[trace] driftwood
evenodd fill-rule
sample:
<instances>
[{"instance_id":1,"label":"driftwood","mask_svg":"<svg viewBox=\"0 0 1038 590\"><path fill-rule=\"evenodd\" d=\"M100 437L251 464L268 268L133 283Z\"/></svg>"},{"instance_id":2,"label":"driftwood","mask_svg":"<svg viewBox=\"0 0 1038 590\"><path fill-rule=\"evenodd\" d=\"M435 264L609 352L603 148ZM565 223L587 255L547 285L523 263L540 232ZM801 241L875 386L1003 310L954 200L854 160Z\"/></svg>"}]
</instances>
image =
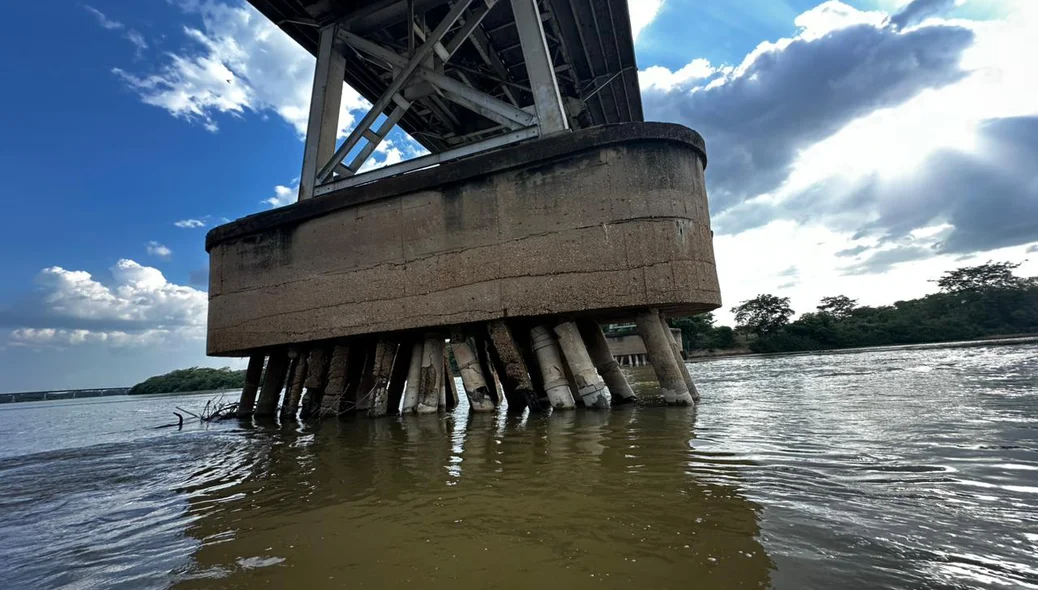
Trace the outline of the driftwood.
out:
<instances>
[{"instance_id":1,"label":"driftwood","mask_svg":"<svg viewBox=\"0 0 1038 590\"><path fill-rule=\"evenodd\" d=\"M239 402L225 402L223 396L216 398L210 399L199 413L190 411L178 406L174 407L179 412L172 412L178 419L178 423L163 425L155 428L165 428L176 427L182 430L184 422L184 414L199 420L200 423L205 423L230 419L236 417L237 411L239 406Z\"/></svg>"}]
</instances>

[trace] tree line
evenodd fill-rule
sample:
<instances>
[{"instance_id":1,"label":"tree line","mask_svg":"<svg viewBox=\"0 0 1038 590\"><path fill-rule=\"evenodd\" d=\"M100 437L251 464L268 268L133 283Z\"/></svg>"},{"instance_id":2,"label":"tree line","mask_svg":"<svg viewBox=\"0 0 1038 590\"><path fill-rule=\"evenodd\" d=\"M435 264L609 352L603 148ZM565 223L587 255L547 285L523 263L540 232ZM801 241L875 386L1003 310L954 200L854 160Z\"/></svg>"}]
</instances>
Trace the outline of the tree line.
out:
<instances>
[{"instance_id":1,"label":"tree line","mask_svg":"<svg viewBox=\"0 0 1038 590\"><path fill-rule=\"evenodd\" d=\"M936 280L938 291L918 299L897 302L887 306L860 306L856 300L844 295L825 297L814 311L802 314L796 321L790 321L795 314L788 298L765 293L732 307L738 327L715 326L712 314L672 321L672 325L682 329L686 351L747 347L754 352L786 352L953 341L1005 335L1038 333L1038 277L1020 278L1013 272L1021 265L1006 262L988 263L949 271Z\"/></svg>"},{"instance_id":2,"label":"tree line","mask_svg":"<svg viewBox=\"0 0 1038 590\"><path fill-rule=\"evenodd\" d=\"M142 382L135 385L130 389L129 394L136 394L175 393L231 389L240 389L244 387L245 377L245 370L236 371L226 367L217 369L213 368L193 367L191 368L175 370L167 374L151 377Z\"/></svg>"}]
</instances>

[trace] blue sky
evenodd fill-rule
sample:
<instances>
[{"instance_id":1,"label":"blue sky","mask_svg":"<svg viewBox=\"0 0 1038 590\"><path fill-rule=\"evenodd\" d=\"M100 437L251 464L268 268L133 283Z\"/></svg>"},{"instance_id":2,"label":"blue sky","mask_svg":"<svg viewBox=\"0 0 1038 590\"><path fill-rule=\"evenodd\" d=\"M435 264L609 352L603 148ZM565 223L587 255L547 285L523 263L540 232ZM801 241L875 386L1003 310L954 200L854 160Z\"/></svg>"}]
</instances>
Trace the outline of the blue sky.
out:
<instances>
[{"instance_id":1,"label":"blue sky","mask_svg":"<svg viewBox=\"0 0 1038 590\"><path fill-rule=\"evenodd\" d=\"M821 296L845 292L873 305L932 291L930 280L946 269L991 258L1023 261L1038 248L1038 182L1030 155L1038 156L1038 86L1024 46L1038 31L1038 12L1029 0L856 0L631 0L633 21L639 25L637 52L647 118L685 123L705 134L712 154L708 177L722 290L727 305L766 291L790 296L797 311L810 311ZM127 385L155 373L191 365L228 363L204 357L206 255L202 244L208 227L291 200L299 168L313 60L242 2L230 0L92 1L19 4L9 7L0 38L0 67L6 82L0 101L0 171L8 222L0 238L0 390ZM413 157L417 148L398 131L375 157L379 164ZM347 91L344 126L363 115L364 101ZM49 24L46 37L30 22ZM1023 271L1038 274L1030 260Z\"/></svg>"}]
</instances>

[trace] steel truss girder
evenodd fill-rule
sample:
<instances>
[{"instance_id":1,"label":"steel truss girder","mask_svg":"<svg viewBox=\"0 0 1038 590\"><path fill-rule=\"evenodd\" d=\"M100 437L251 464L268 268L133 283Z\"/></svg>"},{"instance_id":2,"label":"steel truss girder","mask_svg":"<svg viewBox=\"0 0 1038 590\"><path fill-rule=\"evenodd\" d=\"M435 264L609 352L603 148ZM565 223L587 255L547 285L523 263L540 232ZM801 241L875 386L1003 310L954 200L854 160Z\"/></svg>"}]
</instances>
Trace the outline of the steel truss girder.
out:
<instances>
[{"instance_id":1,"label":"steel truss girder","mask_svg":"<svg viewBox=\"0 0 1038 590\"><path fill-rule=\"evenodd\" d=\"M317 174L317 183L323 183L330 179L337 167L375 122L378 118L410 80L415 71L431 56L442 39L475 0L459 0L450 10L446 16L428 36L425 42L418 48L388 87L349 136Z\"/></svg>"},{"instance_id":2,"label":"steel truss girder","mask_svg":"<svg viewBox=\"0 0 1038 590\"><path fill-rule=\"evenodd\" d=\"M480 24L499 0L455 0L443 20L431 31L411 18L408 55L403 55L348 30L349 24L339 23L324 28L334 39L329 44L334 45L335 59L329 59L327 50L318 56L318 61L327 60L337 71L346 45L386 66L393 76L390 84L346 139L320 169L304 160L304 177L301 181L300 199L306 198L439 164L535 137L568 129L568 122L546 37L537 0L510 0L535 103L525 109L519 108L515 96L510 92L507 71L490 48ZM501 134L478 142L405 162L358 176L359 170L412 105L411 100L429 93L431 88L420 90L414 87L422 81L432 87L431 104L442 104L441 99L447 99L496 123L496 127L478 132L477 136L497 129ZM500 85L510 103L475 89L462 74L463 82L442 73L441 64L450 60L466 41L471 41L484 62L503 74ZM327 153L327 139L320 132L313 143L308 132L307 151L313 160L323 160L328 156L313 158ZM314 116L318 117L317 127L328 127L326 98L316 111L311 107L309 130L315 128ZM347 164L343 162L362 139L367 142ZM314 101L318 99L318 88L315 84ZM444 39L453 29L454 33L448 41ZM374 129L383 113L385 119ZM422 43L415 49L415 40Z\"/></svg>"},{"instance_id":3,"label":"steel truss girder","mask_svg":"<svg viewBox=\"0 0 1038 590\"><path fill-rule=\"evenodd\" d=\"M315 191L317 197L340 190L403 174L438 165L450 161L506 146L539 136L539 131L536 125L522 129L508 132L477 143L470 144L438 153L420 157L347 178L340 179L318 186Z\"/></svg>"},{"instance_id":4,"label":"steel truss girder","mask_svg":"<svg viewBox=\"0 0 1038 590\"><path fill-rule=\"evenodd\" d=\"M444 97L502 124L514 128L531 126L537 123L537 117L517 107L478 91L450 77L425 67L420 67L415 70L415 76L435 86L443 92ZM349 32L344 32L340 35L348 45L383 62L391 68L400 68L406 64L407 59L391 50Z\"/></svg>"}]
</instances>

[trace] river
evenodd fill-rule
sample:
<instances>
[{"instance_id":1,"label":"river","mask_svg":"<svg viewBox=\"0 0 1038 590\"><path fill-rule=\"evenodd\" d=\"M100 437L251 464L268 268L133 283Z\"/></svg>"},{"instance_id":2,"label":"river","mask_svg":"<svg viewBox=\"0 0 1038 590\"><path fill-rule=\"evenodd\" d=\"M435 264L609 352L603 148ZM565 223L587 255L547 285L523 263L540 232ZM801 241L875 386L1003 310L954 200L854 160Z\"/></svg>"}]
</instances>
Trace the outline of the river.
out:
<instances>
[{"instance_id":1,"label":"river","mask_svg":"<svg viewBox=\"0 0 1038 590\"><path fill-rule=\"evenodd\" d=\"M3 405L0 415L0 586L11 588L449 588L453 590L493 588L1038 588L1038 344L995 344L955 347L901 348L832 354L719 359L690 365L704 398L697 410L654 405L529 417L469 416L463 407L451 415L378 420L350 419L312 426L256 427L235 422L167 428L175 406L199 410L212 395L107 398ZM628 374L641 395L651 402L650 372L641 368Z\"/></svg>"}]
</instances>

